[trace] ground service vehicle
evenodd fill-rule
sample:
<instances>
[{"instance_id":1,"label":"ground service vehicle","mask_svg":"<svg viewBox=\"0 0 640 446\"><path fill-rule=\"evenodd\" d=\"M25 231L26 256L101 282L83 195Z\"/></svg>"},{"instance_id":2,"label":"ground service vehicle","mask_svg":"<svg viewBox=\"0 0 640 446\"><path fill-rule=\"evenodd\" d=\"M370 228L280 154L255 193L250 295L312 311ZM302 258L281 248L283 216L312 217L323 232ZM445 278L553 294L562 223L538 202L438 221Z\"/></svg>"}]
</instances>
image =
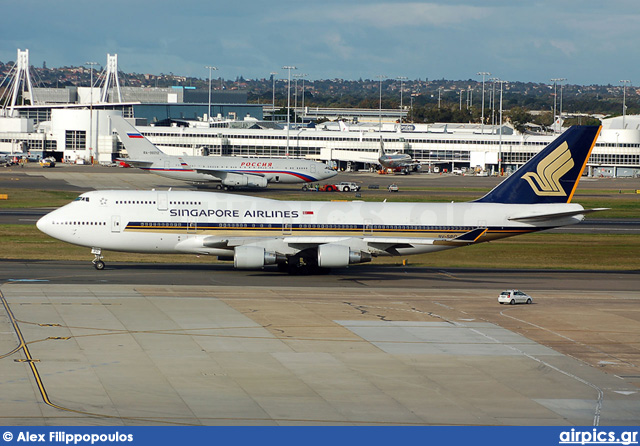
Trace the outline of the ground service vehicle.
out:
<instances>
[{"instance_id":1,"label":"ground service vehicle","mask_svg":"<svg viewBox=\"0 0 640 446\"><path fill-rule=\"evenodd\" d=\"M336 189L343 192L355 191L359 191L361 187L357 184L352 182L342 182L335 185Z\"/></svg>"}]
</instances>

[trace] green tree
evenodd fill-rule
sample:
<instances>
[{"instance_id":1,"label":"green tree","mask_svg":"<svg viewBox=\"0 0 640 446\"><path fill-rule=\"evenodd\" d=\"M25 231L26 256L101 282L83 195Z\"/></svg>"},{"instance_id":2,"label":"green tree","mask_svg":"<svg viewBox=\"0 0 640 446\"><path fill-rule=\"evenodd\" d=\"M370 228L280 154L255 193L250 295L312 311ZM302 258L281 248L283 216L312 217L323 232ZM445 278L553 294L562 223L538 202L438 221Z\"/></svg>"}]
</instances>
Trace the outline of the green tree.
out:
<instances>
[{"instance_id":1,"label":"green tree","mask_svg":"<svg viewBox=\"0 0 640 446\"><path fill-rule=\"evenodd\" d=\"M524 132L525 128L525 124L529 123L533 121L533 117L528 109L518 106L517 106L507 111L507 116L510 120L516 130L520 132Z\"/></svg>"}]
</instances>

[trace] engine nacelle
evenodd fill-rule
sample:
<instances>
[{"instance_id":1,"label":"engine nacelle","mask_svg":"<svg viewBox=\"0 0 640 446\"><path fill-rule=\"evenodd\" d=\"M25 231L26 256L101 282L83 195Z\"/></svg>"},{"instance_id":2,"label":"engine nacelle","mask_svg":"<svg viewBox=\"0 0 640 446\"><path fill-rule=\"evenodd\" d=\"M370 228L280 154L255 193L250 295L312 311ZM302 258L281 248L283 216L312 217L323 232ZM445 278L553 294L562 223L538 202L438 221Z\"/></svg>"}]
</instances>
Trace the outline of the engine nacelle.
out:
<instances>
[{"instance_id":1,"label":"engine nacelle","mask_svg":"<svg viewBox=\"0 0 640 446\"><path fill-rule=\"evenodd\" d=\"M253 176L247 176L248 186L253 187L266 188L267 186L268 181L265 177L255 176L251 175Z\"/></svg>"},{"instance_id":2,"label":"engine nacelle","mask_svg":"<svg viewBox=\"0 0 640 446\"><path fill-rule=\"evenodd\" d=\"M241 187L245 186L254 187L267 187L267 179L264 177L253 175L248 175L233 173L228 173L225 178L221 180L222 185L227 186L236 186Z\"/></svg>"},{"instance_id":3,"label":"engine nacelle","mask_svg":"<svg viewBox=\"0 0 640 446\"><path fill-rule=\"evenodd\" d=\"M264 248L255 246L239 246L234 249L234 267L238 269L260 269L264 266L284 262L285 258L282 256L272 252L267 252Z\"/></svg>"},{"instance_id":4,"label":"engine nacelle","mask_svg":"<svg viewBox=\"0 0 640 446\"><path fill-rule=\"evenodd\" d=\"M222 185L227 186L247 186L248 182L247 177L244 175L232 173L228 173L226 177L221 180Z\"/></svg>"},{"instance_id":5,"label":"engine nacelle","mask_svg":"<svg viewBox=\"0 0 640 446\"><path fill-rule=\"evenodd\" d=\"M339 267L343 267L352 264L370 262L372 257L369 253L358 251L352 251L348 246L332 244L323 244L318 247L317 254L318 266L326 268Z\"/></svg>"}]
</instances>

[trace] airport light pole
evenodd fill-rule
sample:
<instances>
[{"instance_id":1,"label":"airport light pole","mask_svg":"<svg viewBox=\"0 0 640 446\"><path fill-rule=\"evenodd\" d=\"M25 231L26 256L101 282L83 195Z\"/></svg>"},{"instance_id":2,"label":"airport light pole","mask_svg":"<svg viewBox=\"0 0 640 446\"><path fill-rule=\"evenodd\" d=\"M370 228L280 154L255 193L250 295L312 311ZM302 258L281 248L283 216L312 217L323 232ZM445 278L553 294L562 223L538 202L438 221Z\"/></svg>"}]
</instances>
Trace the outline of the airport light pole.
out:
<instances>
[{"instance_id":1,"label":"airport light pole","mask_svg":"<svg viewBox=\"0 0 640 446\"><path fill-rule=\"evenodd\" d=\"M499 139L499 143L498 166L498 175L501 176L502 158L502 150L501 146L502 140L502 109L503 101L502 103L503 95L503 84L507 82L499 79L496 81L500 83L500 105L499 118L500 122Z\"/></svg>"},{"instance_id":2,"label":"airport light pole","mask_svg":"<svg viewBox=\"0 0 640 446\"><path fill-rule=\"evenodd\" d=\"M484 134L484 111L485 105L484 107L485 95L485 76L488 76L492 74L488 72L478 72L477 75L481 75L482 77L482 101L481 122L481 133Z\"/></svg>"},{"instance_id":3,"label":"airport light pole","mask_svg":"<svg viewBox=\"0 0 640 446\"><path fill-rule=\"evenodd\" d=\"M562 81L566 79L562 78L552 78L551 81L554 82L554 98L553 119L553 123L554 135L556 132L556 114L557 94L557 83Z\"/></svg>"},{"instance_id":4,"label":"airport light pole","mask_svg":"<svg viewBox=\"0 0 640 446\"><path fill-rule=\"evenodd\" d=\"M439 88L438 86L438 109L440 109L441 105L441 92L443 88L441 85Z\"/></svg>"},{"instance_id":5,"label":"airport light pole","mask_svg":"<svg viewBox=\"0 0 640 446\"><path fill-rule=\"evenodd\" d=\"M495 132L495 85L499 78L494 77L494 78L489 79L493 81L492 86L492 123L493 131L491 132Z\"/></svg>"},{"instance_id":6,"label":"airport light pole","mask_svg":"<svg viewBox=\"0 0 640 446\"><path fill-rule=\"evenodd\" d=\"M413 123L413 106L414 96L412 93L410 96L410 111L411 115L410 122Z\"/></svg>"},{"instance_id":7,"label":"airport light pole","mask_svg":"<svg viewBox=\"0 0 640 446\"><path fill-rule=\"evenodd\" d=\"M626 86L627 84L631 84L631 80L620 80L619 82L623 84L623 115L622 128L625 129L625 125L626 107Z\"/></svg>"},{"instance_id":8,"label":"airport light pole","mask_svg":"<svg viewBox=\"0 0 640 446\"><path fill-rule=\"evenodd\" d=\"M303 118L305 115L306 117L305 104L305 77L309 76L307 75L309 74L303 74L301 75L302 81L302 106ZM302 117L301 120L301 121L304 126L304 122Z\"/></svg>"},{"instance_id":9,"label":"airport light pole","mask_svg":"<svg viewBox=\"0 0 640 446\"><path fill-rule=\"evenodd\" d=\"M462 97L464 90L460 89L462 90L459 90L459 97L460 95L459 102L460 102L459 107L460 112L462 109Z\"/></svg>"},{"instance_id":10,"label":"airport light pole","mask_svg":"<svg viewBox=\"0 0 640 446\"><path fill-rule=\"evenodd\" d=\"M295 78L294 81L294 126L298 125L297 124L297 112L298 94L298 90L297 86L298 82L298 78L300 77L300 74L294 74L293 77Z\"/></svg>"},{"instance_id":11,"label":"airport light pole","mask_svg":"<svg viewBox=\"0 0 640 446\"><path fill-rule=\"evenodd\" d=\"M92 148L93 142L92 132L93 126L93 119L92 115L93 103L93 66L98 64L96 62L85 62L85 65L90 65L90 115L89 138L89 152L92 166L93 164L93 152Z\"/></svg>"},{"instance_id":12,"label":"airport light pole","mask_svg":"<svg viewBox=\"0 0 640 446\"><path fill-rule=\"evenodd\" d=\"M386 78L388 76L382 75L378 75L379 83L380 87L379 90L379 131L382 131L382 122L381 117L382 111L382 80Z\"/></svg>"},{"instance_id":13,"label":"airport light pole","mask_svg":"<svg viewBox=\"0 0 640 446\"><path fill-rule=\"evenodd\" d=\"M304 77L308 75L306 74L294 74L295 79L294 88L295 95L294 116L294 121L297 126L297 114L298 94L298 89L297 87L298 79L302 79L304 82Z\"/></svg>"},{"instance_id":14,"label":"airport light pole","mask_svg":"<svg viewBox=\"0 0 640 446\"><path fill-rule=\"evenodd\" d=\"M557 89L557 84L567 79L565 78L552 78L554 79L550 79L554 82L554 133L556 133L556 109ZM559 120L561 120L562 116L562 83L561 85L561 96L560 103L559 116Z\"/></svg>"},{"instance_id":15,"label":"airport light pole","mask_svg":"<svg viewBox=\"0 0 640 446\"><path fill-rule=\"evenodd\" d=\"M274 114L275 116L275 75L279 74L276 72L271 72L272 80L272 120L275 121Z\"/></svg>"},{"instance_id":16,"label":"airport light pole","mask_svg":"<svg viewBox=\"0 0 640 446\"><path fill-rule=\"evenodd\" d=\"M400 93L400 109L402 112L403 106L403 81L407 80L408 78L404 76L399 76L398 75L397 80L400 80L400 86L401 84Z\"/></svg>"},{"instance_id":17,"label":"airport light pole","mask_svg":"<svg viewBox=\"0 0 640 446\"><path fill-rule=\"evenodd\" d=\"M560 97L559 110L559 114L561 129L562 127L563 105L563 84L560 84ZM562 78L561 81L565 81L566 79L567 78Z\"/></svg>"},{"instance_id":18,"label":"airport light pole","mask_svg":"<svg viewBox=\"0 0 640 446\"><path fill-rule=\"evenodd\" d=\"M208 122L211 122L211 92L212 72L214 70L218 70L216 67L212 66L206 66L204 67L209 69L209 79L208 100Z\"/></svg>"},{"instance_id":19,"label":"airport light pole","mask_svg":"<svg viewBox=\"0 0 640 446\"><path fill-rule=\"evenodd\" d=\"M290 122L290 89L291 71L298 68L294 66L283 66L282 69L288 70L288 78L287 91L288 89L287 98L287 134L286 141L287 139L286 152L286 156L289 157L289 144Z\"/></svg>"}]
</instances>

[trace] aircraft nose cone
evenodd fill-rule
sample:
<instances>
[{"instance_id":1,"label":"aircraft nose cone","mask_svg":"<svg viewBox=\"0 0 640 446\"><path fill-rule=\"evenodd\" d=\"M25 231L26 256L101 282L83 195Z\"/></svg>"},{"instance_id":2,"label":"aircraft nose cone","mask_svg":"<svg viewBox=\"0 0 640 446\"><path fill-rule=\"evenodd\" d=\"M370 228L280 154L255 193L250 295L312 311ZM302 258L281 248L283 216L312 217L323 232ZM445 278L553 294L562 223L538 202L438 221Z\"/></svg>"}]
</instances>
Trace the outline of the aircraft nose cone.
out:
<instances>
[{"instance_id":1,"label":"aircraft nose cone","mask_svg":"<svg viewBox=\"0 0 640 446\"><path fill-rule=\"evenodd\" d=\"M36 223L36 227L42 232L46 234L49 234L50 224L51 219L50 214L47 214L39 219Z\"/></svg>"}]
</instances>

